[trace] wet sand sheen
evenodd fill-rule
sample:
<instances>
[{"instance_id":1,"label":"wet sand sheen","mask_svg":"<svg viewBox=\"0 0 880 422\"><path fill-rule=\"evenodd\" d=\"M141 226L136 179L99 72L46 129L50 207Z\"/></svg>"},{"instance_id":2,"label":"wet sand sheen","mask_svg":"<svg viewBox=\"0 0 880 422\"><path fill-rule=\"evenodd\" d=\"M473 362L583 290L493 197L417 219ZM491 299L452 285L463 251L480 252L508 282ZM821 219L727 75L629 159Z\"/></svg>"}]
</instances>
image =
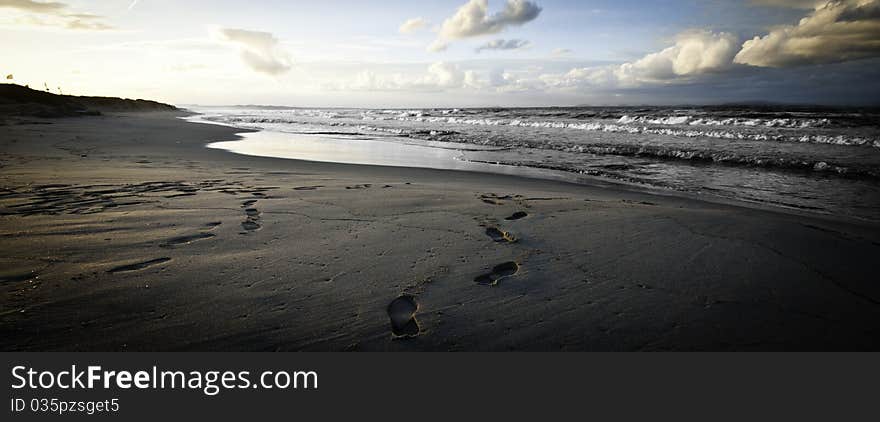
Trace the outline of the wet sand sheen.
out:
<instances>
[{"instance_id":1,"label":"wet sand sheen","mask_svg":"<svg viewBox=\"0 0 880 422\"><path fill-rule=\"evenodd\" d=\"M466 160L462 152L468 149L467 145L451 143L435 142L418 145L407 139L390 139L375 137L330 136L321 134L297 134L267 131L240 133L242 139L233 141L211 142L208 147L250 156L283 158L318 162L369 165L466 171L513 175L581 183L589 180L595 183L595 179L581 175L540 168L498 164ZM298 190L310 190L314 187L304 186ZM198 118L189 119L198 122Z\"/></svg>"}]
</instances>

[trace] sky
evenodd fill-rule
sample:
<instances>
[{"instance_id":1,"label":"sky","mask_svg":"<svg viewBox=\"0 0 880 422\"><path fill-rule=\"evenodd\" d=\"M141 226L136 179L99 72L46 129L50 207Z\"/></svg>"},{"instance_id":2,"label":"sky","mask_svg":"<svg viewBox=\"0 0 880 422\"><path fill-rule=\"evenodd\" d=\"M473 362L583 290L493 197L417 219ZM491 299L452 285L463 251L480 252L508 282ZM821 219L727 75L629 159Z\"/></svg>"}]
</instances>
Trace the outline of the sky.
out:
<instances>
[{"instance_id":1,"label":"sky","mask_svg":"<svg viewBox=\"0 0 880 422\"><path fill-rule=\"evenodd\" d=\"M763 102L856 105L880 105L880 0L465 0L423 1L137 0L0 0L0 73L16 83L67 94L146 98L181 105L265 104L316 107L438 107L705 104Z\"/></svg>"}]
</instances>

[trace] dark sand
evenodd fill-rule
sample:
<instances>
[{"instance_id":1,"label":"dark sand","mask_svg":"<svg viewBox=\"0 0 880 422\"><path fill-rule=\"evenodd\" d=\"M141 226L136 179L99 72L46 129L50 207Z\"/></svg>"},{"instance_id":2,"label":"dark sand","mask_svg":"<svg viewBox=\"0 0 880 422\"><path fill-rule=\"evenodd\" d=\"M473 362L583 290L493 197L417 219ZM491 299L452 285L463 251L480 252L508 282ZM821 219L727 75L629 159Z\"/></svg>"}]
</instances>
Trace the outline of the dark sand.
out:
<instances>
[{"instance_id":1,"label":"dark sand","mask_svg":"<svg viewBox=\"0 0 880 422\"><path fill-rule=\"evenodd\" d=\"M608 185L584 186L506 176L434 170L344 165L242 156L203 147L206 142L237 139L232 128L183 122L170 114L156 113L27 121L0 126L0 350L829 350L877 350L880 339L880 290L876 270L880 248L878 225L738 207L629 191Z\"/></svg>"}]
</instances>

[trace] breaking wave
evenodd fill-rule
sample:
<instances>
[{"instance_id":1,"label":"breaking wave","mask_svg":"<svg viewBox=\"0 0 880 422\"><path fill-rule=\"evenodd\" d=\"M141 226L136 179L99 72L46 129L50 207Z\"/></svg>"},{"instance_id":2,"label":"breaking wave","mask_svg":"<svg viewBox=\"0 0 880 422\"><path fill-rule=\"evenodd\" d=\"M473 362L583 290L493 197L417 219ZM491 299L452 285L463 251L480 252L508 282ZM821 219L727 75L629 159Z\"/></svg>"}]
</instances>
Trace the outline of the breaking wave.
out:
<instances>
[{"instance_id":1,"label":"breaking wave","mask_svg":"<svg viewBox=\"0 0 880 422\"><path fill-rule=\"evenodd\" d=\"M201 119L246 128L313 136L330 136L355 142L376 140L455 150L459 160L563 172L567 175L588 175L656 188L711 195L880 220L880 111L800 107L793 109L739 106L735 107L620 107L437 109L329 109L236 107L204 110Z\"/></svg>"},{"instance_id":2,"label":"breaking wave","mask_svg":"<svg viewBox=\"0 0 880 422\"><path fill-rule=\"evenodd\" d=\"M736 131L723 129L711 130L696 128L670 128L633 125L636 121L626 116L622 117L615 123L607 123L599 121L583 122L543 121L470 118L454 117L396 116L392 118L378 118L364 114L363 120L387 120L391 119L405 121L438 124L489 126L507 126L560 129L656 135L690 138L707 138L809 143L859 146L865 145L880 148L880 138L841 135L815 134L790 134ZM651 123L659 125L680 125L683 123L673 123L677 118L664 118L667 123ZM795 127L767 121L762 126L771 127ZM705 124L705 126L724 126L720 124ZM689 126L695 126L692 122Z\"/></svg>"}]
</instances>

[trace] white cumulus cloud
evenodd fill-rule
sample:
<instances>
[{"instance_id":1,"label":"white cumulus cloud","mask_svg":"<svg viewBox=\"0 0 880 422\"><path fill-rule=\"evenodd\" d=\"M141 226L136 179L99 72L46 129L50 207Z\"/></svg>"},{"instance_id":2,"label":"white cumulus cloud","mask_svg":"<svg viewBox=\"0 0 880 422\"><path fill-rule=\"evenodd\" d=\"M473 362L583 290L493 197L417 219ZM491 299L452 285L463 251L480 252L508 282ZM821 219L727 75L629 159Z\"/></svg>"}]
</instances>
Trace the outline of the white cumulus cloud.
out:
<instances>
[{"instance_id":1,"label":"white cumulus cloud","mask_svg":"<svg viewBox=\"0 0 880 422\"><path fill-rule=\"evenodd\" d=\"M634 62L621 65L617 72L619 79L632 82L666 80L724 70L731 65L733 59L739 48L737 37L727 33L714 33L707 31L688 31L676 36L674 45L656 53L649 54Z\"/></svg>"},{"instance_id":2,"label":"white cumulus cloud","mask_svg":"<svg viewBox=\"0 0 880 422\"><path fill-rule=\"evenodd\" d=\"M427 50L431 52L439 52L447 50L449 44L446 40L438 39L433 42L427 47Z\"/></svg>"},{"instance_id":3,"label":"white cumulus cloud","mask_svg":"<svg viewBox=\"0 0 880 422\"><path fill-rule=\"evenodd\" d=\"M407 34L413 33L427 27L429 23L426 19L419 17L409 19L400 25L399 30L400 33Z\"/></svg>"},{"instance_id":4,"label":"white cumulus cloud","mask_svg":"<svg viewBox=\"0 0 880 422\"><path fill-rule=\"evenodd\" d=\"M488 0L470 0L465 4L461 5L454 15L443 22L439 31L439 37L433 46L448 45L449 40L454 40L495 34L501 32L510 27L523 25L537 18L542 11L541 7L530 1L524 0L507 0L502 10L494 14L489 14L489 5ZM436 48L429 48L430 51L443 51Z\"/></svg>"},{"instance_id":5,"label":"white cumulus cloud","mask_svg":"<svg viewBox=\"0 0 880 422\"><path fill-rule=\"evenodd\" d=\"M480 88L488 84L476 75L472 70L463 70L456 64L445 62L435 62L428 66L425 72L421 74L404 74L398 73L380 75L371 70L365 70L358 73L350 83L332 86L332 90L373 91L407 91L428 92L452 90L466 88Z\"/></svg>"},{"instance_id":6,"label":"white cumulus cloud","mask_svg":"<svg viewBox=\"0 0 880 422\"><path fill-rule=\"evenodd\" d=\"M245 64L255 71L271 75L278 75L289 71L291 67L291 60L289 56L279 45L279 40L272 34L267 32L230 28L221 28L217 31L221 39L237 45L240 50L241 58Z\"/></svg>"},{"instance_id":7,"label":"white cumulus cloud","mask_svg":"<svg viewBox=\"0 0 880 422\"><path fill-rule=\"evenodd\" d=\"M786 25L771 30L767 35L759 36L745 42L734 60L738 63L764 67L783 67L809 64L841 62L856 59L880 56L880 0L834 0L819 5L796 25Z\"/></svg>"},{"instance_id":8,"label":"white cumulus cloud","mask_svg":"<svg viewBox=\"0 0 880 422\"><path fill-rule=\"evenodd\" d=\"M629 87L653 83L664 83L685 80L707 73L724 71L733 65L733 59L740 47L736 37L727 33L714 33L707 31L687 31L675 36L675 44L658 52L648 54L637 60L613 66L577 68L561 75L545 75L540 78L550 86L559 87L594 86L612 87L617 86Z\"/></svg>"},{"instance_id":9,"label":"white cumulus cloud","mask_svg":"<svg viewBox=\"0 0 880 422\"><path fill-rule=\"evenodd\" d=\"M440 30L440 35L448 39L457 39L498 33L510 26L522 25L537 18L542 9L534 3L524 0L508 0L503 10L493 15L488 15L488 0L471 0L459 8L456 14L444 21Z\"/></svg>"}]
</instances>

